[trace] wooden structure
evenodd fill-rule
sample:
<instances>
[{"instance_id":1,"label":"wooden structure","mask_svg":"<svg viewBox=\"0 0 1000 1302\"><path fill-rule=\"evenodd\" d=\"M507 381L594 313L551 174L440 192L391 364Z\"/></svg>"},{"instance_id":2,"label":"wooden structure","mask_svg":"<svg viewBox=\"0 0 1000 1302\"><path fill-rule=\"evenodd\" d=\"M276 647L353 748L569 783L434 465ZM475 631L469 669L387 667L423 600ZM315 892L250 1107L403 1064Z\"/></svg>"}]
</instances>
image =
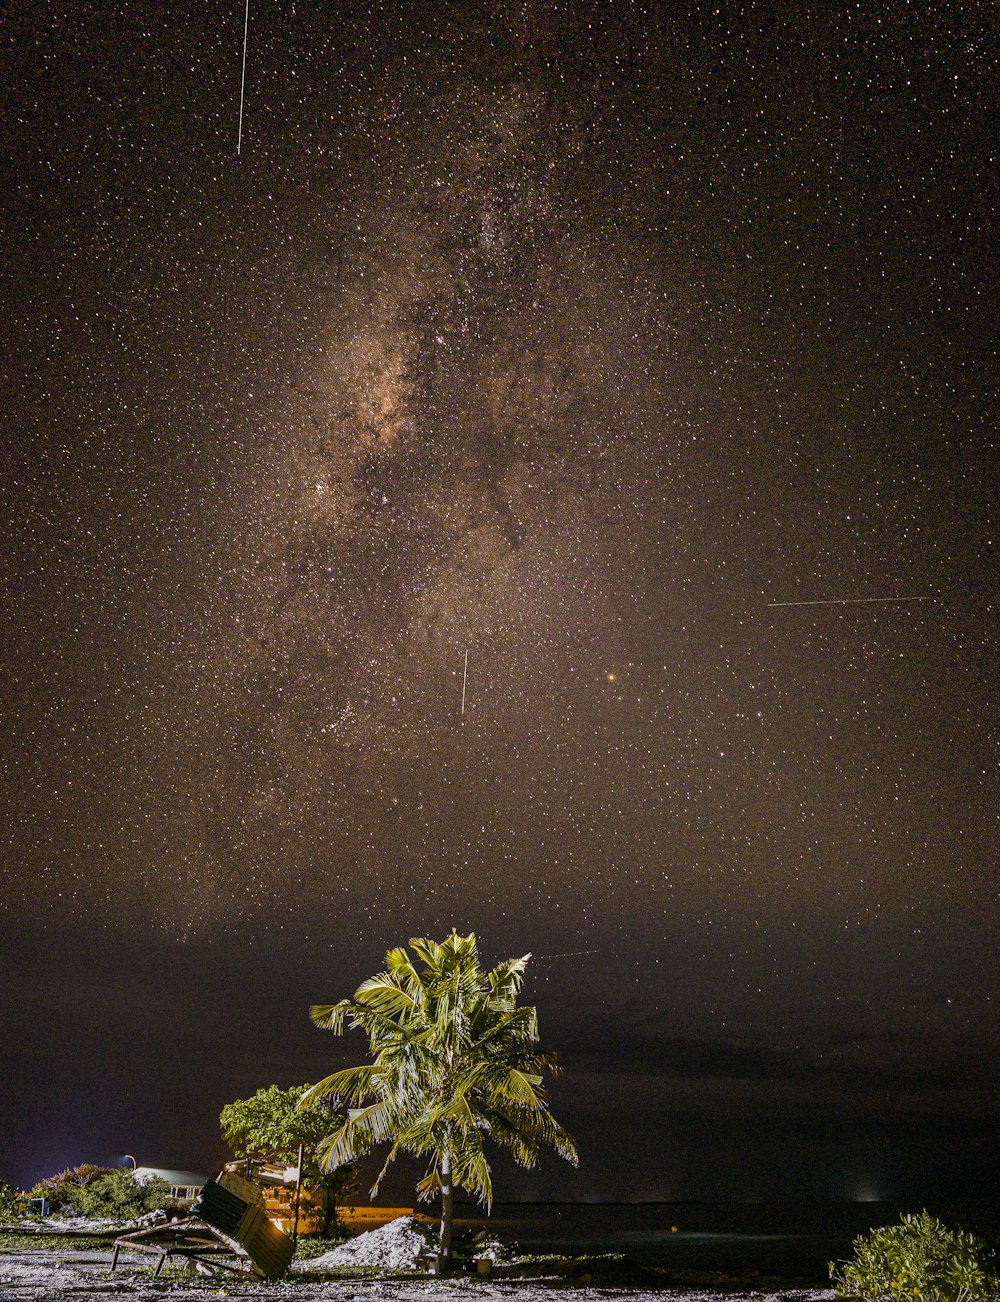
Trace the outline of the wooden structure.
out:
<instances>
[{"instance_id":1,"label":"wooden structure","mask_svg":"<svg viewBox=\"0 0 1000 1302\"><path fill-rule=\"evenodd\" d=\"M157 1257L154 1275L159 1275L165 1261L176 1258L239 1274L250 1273L249 1259L232 1241L192 1216L179 1221L133 1232L118 1237L114 1243L111 1270L115 1272L121 1250ZM237 1257L239 1264L233 1264L231 1257Z\"/></svg>"},{"instance_id":2,"label":"wooden structure","mask_svg":"<svg viewBox=\"0 0 1000 1302\"><path fill-rule=\"evenodd\" d=\"M288 1271L294 1252L292 1240L271 1223L260 1202L248 1202L215 1181L209 1179L202 1188L189 1218L121 1235L115 1240L111 1268L115 1271L121 1250L158 1257L154 1275L158 1275L165 1261L175 1257L213 1269L220 1269L268 1280L276 1280Z\"/></svg>"},{"instance_id":3,"label":"wooden structure","mask_svg":"<svg viewBox=\"0 0 1000 1302\"><path fill-rule=\"evenodd\" d=\"M326 1194L321 1190L303 1188L301 1180L301 1162L295 1167L264 1157L250 1157L226 1164L217 1181L237 1195L262 1202L269 1220L294 1240L302 1233L315 1233L324 1224Z\"/></svg>"}]
</instances>

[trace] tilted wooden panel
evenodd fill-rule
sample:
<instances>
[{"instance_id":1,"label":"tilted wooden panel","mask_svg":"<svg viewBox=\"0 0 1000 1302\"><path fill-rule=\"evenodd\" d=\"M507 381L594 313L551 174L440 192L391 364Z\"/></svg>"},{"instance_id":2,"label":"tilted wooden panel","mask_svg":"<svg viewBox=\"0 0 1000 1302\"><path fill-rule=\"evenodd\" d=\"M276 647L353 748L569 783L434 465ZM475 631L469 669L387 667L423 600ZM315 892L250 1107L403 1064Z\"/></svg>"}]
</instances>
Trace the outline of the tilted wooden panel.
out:
<instances>
[{"instance_id":1,"label":"tilted wooden panel","mask_svg":"<svg viewBox=\"0 0 1000 1302\"><path fill-rule=\"evenodd\" d=\"M235 1235L237 1228L247 1212L249 1204L221 1186L213 1180L208 1180L202 1188L196 1202L192 1208L192 1213L211 1225L230 1235Z\"/></svg>"},{"instance_id":2,"label":"tilted wooden panel","mask_svg":"<svg viewBox=\"0 0 1000 1302\"><path fill-rule=\"evenodd\" d=\"M260 1274L270 1280L277 1279L287 1272L294 1254L294 1245L291 1239L269 1221L261 1205L250 1205L213 1181L208 1181L203 1187L198 1201L192 1210L194 1214L236 1242Z\"/></svg>"}]
</instances>

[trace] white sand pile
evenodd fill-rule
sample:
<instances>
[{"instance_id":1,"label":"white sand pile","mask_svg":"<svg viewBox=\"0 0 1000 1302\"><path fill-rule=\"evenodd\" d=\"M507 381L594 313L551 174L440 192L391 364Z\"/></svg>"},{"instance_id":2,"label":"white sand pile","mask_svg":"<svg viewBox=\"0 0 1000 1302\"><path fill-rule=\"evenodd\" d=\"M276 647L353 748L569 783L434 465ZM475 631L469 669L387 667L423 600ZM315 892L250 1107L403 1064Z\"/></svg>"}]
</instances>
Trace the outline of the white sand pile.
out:
<instances>
[{"instance_id":1,"label":"white sand pile","mask_svg":"<svg viewBox=\"0 0 1000 1302\"><path fill-rule=\"evenodd\" d=\"M420 1254L436 1253L438 1244L438 1227L410 1216L401 1216L376 1229L364 1233L337 1248L305 1263L305 1268L309 1270L343 1266L370 1267L391 1270L405 1270L417 1267ZM494 1263L511 1260L511 1253L499 1240L489 1237L476 1242L474 1256L490 1259Z\"/></svg>"},{"instance_id":2,"label":"white sand pile","mask_svg":"<svg viewBox=\"0 0 1000 1302\"><path fill-rule=\"evenodd\" d=\"M437 1237L436 1228L411 1216L401 1216L378 1228L366 1232L309 1262L310 1269L340 1266L368 1266L386 1269L405 1269L414 1267L421 1252L435 1252Z\"/></svg>"}]
</instances>

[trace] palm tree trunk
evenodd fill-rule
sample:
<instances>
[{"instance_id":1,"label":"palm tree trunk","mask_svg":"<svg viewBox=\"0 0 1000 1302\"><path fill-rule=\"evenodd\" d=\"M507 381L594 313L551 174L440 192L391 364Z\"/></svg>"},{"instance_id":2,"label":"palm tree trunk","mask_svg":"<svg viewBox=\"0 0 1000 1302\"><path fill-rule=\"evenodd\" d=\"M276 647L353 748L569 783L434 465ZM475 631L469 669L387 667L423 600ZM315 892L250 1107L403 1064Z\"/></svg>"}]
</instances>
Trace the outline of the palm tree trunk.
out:
<instances>
[{"instance_id":1,"label":"palm tree trunk","mask_svg":"<svg viewBox=\"0 0 1000 1302\"><path fill-rule=\"evenodd\" d=\"M444 1261L451 1258L453 1215L453 1187L451 1177L451 1169L450 1154L444 1153L441 1158L440 1168L441 1190L441 1215L439 1245L439 1254Z\"/></svg>"}]
</instances>

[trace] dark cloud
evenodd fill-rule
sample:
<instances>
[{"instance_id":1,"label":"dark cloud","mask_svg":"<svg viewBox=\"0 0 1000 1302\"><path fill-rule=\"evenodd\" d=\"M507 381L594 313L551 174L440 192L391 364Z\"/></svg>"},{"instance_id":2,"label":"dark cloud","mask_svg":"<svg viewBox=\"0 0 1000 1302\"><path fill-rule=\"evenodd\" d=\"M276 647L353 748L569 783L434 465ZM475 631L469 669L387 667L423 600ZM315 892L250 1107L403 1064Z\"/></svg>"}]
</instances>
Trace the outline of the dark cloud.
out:
<instances>
[{"instance_id":1,"label":"dark cloud","mask_svg":"<svg viewBox=\"0 0 1000 1302\"><path fill-rule=\"evenodd\" d=\"M811 1082L817 1086L849 1083L859 1096L888 1088L898 1092L917 1093L960 1084L961 1088L985 1092L996 1087L998 1073L989 1053L929 1046L923 1040L895 1035L861 1035L846 1042L831 1040L825 1048L815 1042L808 1047L781 1051L765 1044L747 1044L687 1039L661 1034L589 1028L587 1036L578 1035L581 1027L568 1027L563 1031L572 1047L568 1055L573 1064L594 1070L609 1062L628 1062L631 1068L667 1078L682 1077L740 1081Z\"/></svg>"}]
</instances>

